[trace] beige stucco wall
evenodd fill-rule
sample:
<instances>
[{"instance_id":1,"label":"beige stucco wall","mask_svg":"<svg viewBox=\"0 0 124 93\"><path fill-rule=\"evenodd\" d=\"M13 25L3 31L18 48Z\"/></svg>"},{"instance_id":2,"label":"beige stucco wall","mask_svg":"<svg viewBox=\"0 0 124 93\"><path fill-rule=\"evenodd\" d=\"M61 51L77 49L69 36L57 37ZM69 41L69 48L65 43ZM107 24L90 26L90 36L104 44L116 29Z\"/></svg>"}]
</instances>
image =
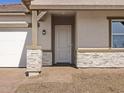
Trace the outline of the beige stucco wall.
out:
<instances>
[{"instance_id":1,"label":"beige stucco wall","mask_svg":"<svg viewBox=\"0 0 124 93\"><path fill-rule=\"evenodd\" d=\"M124 14L124 12L120 11L78 11L76 17L76 25L77 41L77 48L105 48L109 47L109 23L107 17L110 16L123 16Z\"/></svg>"},{"instance_id":2,"label":"beige stucco wall","mask_svg":"<svg viewBox=\"0 0 124 93\"><path fill-rule=\"evenodd\" d=\"M7 22L10 21L10 22L13 21L25 21L29 23L31 23L31 15L27 15L26 17L26 15L22 16L16 15L18 16L14 15L8 16L6 15L2 16L1 14L0 19L0 21L4 22L3 21Z\"/></svg>"},{"instance_id":3,"label":"beige stucco wall","mask_svg":"<svg viewBox=\"0 0 124 93\"><path fill-rule=\"evenodd\" d=\"M40 21L40 25L38 33L38 44L41 45L43 50L51 50L51 15L48 14L45 19L44 21ZM44 30L46 30L46 35L43 35L42 32Z\"/></svg>"}]
</instances>

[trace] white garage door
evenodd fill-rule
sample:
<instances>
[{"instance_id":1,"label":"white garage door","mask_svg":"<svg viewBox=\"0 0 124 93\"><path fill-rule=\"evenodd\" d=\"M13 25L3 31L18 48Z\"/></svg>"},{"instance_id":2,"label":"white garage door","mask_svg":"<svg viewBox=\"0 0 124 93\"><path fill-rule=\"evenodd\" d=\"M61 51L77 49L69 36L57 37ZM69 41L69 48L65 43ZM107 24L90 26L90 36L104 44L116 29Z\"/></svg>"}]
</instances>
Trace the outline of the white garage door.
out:
<instances>
[{"instance_id":1,"label":"white garage door","mask_svg":"<svg viewBox=\"0 0 124 93\"><path fill-rule=\"evenodd\" d=\"M6 31L4 32L0 31L0 67L24 67L26 66L26 62L21 63L21 59L23 55L24 47L26 39L27 33L28 32L19 32L21 31L17 32L19 31L14 32Z\"/></svg>"}]
</instances>

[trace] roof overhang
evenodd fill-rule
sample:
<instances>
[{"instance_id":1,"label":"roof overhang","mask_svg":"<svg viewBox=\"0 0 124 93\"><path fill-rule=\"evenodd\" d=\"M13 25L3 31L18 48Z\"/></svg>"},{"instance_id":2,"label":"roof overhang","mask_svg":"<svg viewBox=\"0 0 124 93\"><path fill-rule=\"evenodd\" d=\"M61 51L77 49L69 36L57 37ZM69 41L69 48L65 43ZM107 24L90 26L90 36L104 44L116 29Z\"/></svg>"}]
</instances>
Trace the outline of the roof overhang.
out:
<instances>
[{"instance_id":1,"label":"roof overhang","mask_svg":"<svg viewBox=\"0 0 124 93\"><path fill-rule=\"evenodd\" d=\"M44 10L124 10L124 5L30 5L30 9Z\"/></svg>"},{"instance_id":2,"label":"roof overhang","mask_svg":"<svg viewBox=\"0 0 124 93\"><path fill-rule=\"evenodd\" d=\"M29 11L24 4L6 4L4 5L0 5L0 13L19 13L17 14L22 13L28 13Z\"/></svg>"},{"instance_id":3,"label":"roof overhang","mask_svg":"<svg viewBox=\"0 0 124 93\"><path fill-rule=\"evenodd\" d=\"M124 1L122 0L112 0L108 1L100 0L76 0L77 1L73 0L22 0L22 1L26 7L30 10L35 10L33 9L40 10L124 10Z\"/></svg>"}]
</instances>

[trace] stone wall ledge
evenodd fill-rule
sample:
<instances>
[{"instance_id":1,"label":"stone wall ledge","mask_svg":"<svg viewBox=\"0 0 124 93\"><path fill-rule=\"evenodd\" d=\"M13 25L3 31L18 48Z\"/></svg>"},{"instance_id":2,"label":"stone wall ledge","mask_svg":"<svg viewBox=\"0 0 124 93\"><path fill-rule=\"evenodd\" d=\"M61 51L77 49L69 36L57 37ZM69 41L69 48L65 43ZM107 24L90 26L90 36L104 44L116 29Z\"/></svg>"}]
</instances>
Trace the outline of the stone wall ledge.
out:
<instances>
[{"instance_id":1,"label":"stone wall ledge","mask_svg":"<svg viewBox=\"0 0 124 93\"><path fill-rule=\"evenodd\" d=\"M82 53L78 52L77 55L77 67L124 67L124 52L80 52Z\"/></svg>"},{"instance_id":2,"label":"stone wall ledge","mask_svg":"<svg viewBox=\"0 0 124 93\"><path fill-rule=\"evenodd\" d=\"M88 52L124 52L124 48L78 48L77 52L81 53Z\"/></svg>"}]
</instances>

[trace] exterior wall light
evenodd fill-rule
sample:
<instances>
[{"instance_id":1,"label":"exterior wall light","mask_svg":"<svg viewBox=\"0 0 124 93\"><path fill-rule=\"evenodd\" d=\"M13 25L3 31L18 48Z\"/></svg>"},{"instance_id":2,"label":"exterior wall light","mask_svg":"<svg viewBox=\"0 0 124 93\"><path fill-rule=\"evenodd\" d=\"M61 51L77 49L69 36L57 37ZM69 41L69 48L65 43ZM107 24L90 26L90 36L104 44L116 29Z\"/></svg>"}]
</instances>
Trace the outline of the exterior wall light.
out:
<instances>
[{"instance_id":1,"label":"exterior wall light","mask_svg":"<svg viewBox=\"0 0 124 93\"><path fill-rule=\"evenodd\" d=\"M46 35L46 30L42 30L42 34L45 35Z\"/></svg>"}]
</instances>

